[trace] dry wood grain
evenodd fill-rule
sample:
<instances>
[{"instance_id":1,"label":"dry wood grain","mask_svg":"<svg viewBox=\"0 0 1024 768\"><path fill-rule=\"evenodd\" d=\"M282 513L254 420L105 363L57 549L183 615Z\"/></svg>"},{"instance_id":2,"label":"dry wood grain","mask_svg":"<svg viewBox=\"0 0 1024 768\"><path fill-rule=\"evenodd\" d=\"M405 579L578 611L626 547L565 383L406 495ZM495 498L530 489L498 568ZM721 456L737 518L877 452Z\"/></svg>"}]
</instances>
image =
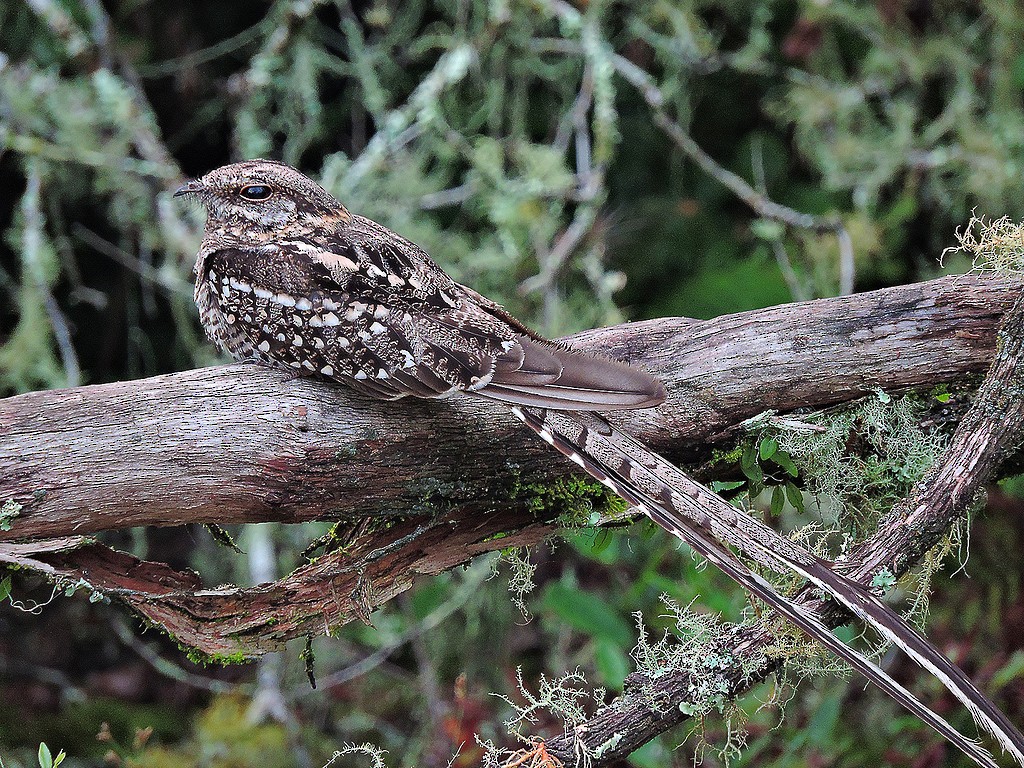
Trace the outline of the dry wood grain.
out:
<instances>
[{"instance_id":1,"label":"dry wood grain","mask_svg":"<svg viewBox=\"0 0 1024 768\"><path fill-rule=\"evenodd\" d=\"M440 507L521 515L530 500L509 494L514 482L547 483L573 472L569 463L557 461L498 405L480 400L374 402L337 387L288 378L287 374L250 365L230 365L125 382L27 394L0 401L0 500L22 504L21 515L0 540L88 533L134 526L211 522L226 523L432 515ZM957 277L841 298L792 304L702 322L670 318L591 331L569 340L642 365L666 381L670 399L658 409L629 413L615 419L660 451L677 460L694 460L729 428L763 411L821 407L853 399L878 387L889 390L956 382L986 368L997 325L1019 285L1009 280Z\"/></svg>"},{"instance_id":2,"label":"dry wood grain","mask_svg":"<svg viewBox=\"0 0 1024 768\"><path fill-rule=\"evenodd\" d=\"M419 575L437 574L492 549L534 542L555 530L558 503L538 507L538 494L574 472L494 404L478 400L384 403L254 366L231 365L127 382L23 395L0 401L0 500L22 505L8 532L0 532L0 560L59 578L85 581L109 596L120 598L184 643L227 660L259 655L294 637L327 633L353 618L360 618L410 586ZM665 406L616 418L658 450L682 461L697 461L745 420L769 409L784 412L843 403L879 388L891 391L974 380L990 365L1001 318L1021 292L1020 281L962 276L835 299L777 307L705 321L666 319L586 332L570 340L637 363L664 379L670 394ZM276 582L251 588L206 588L197 576L117 552L80 534L139 525L357 519L368 516L391 520ZM881 532L851 557L852 574L864 580L884 564L899 573L960 514L1017 422L989 429L1001 406L991 400L946 462ZM677 706L656 709L635 684L580 731L590 749L614 735L618 745L593 764L606 764L683 718ZM739 659L762 652L771 639L761 627L740 630L727 649ZM667 675L657 686L667 701L678 702L688 689L686 677ZM965 472L956 463L970 445L993 453ZM801 598L834 623L843 617L808 595ZM551 750L569 758L578 744L555 738ZM737 672L730 680L736 694L751 683ZM931 494L941 482L949 499L939 504ZM1003 406L1019 392L997 389Z\"/></svg>"}]
</instances>

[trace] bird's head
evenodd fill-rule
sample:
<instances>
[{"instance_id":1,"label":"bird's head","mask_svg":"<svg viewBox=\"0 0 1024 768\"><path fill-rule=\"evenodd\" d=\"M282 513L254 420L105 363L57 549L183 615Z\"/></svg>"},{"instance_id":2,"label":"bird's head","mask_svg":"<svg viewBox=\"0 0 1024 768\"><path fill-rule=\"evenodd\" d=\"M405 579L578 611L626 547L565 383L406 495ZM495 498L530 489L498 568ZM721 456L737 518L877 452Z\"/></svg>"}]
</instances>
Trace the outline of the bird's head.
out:
<instances>
[{"instance_id":1,"label":"bird's head","mask_svg":"<svg viewBox=\"0 0 1024 768\"><path fill-rule=\"evenodd\" d=\"M276 231L329 228L347 223L351 217L346 208L318 184L287 164L268 160L250 160L221 167L183 185L175 192L175 196L196 195L208 211L208 227L237 225L272 232Z\"/></svg>"}]
</instances>

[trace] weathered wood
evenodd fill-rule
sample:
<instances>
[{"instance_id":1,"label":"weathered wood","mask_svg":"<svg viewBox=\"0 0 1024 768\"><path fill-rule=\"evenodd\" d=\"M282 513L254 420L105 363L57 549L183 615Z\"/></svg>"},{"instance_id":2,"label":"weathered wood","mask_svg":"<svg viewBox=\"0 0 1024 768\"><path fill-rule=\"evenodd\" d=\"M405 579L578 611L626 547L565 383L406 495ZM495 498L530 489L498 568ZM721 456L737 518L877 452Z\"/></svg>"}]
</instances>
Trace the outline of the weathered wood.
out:
<instances>
[{"instance_id":1,"label":"weathered wood","mask_svg":"<svg viewBox=\"0 0 1024 768\"><path fill-rule=\"evenodd\" d=\"M515 483L548 483L573 472L494 403L466 398L440 402L405 401L383 403L257 366L230 365L119 383L26 394L0 401L0 501L13 500L23 508L1 540L80 534L132 526L360 518L371 515L424 516L443 508L464 508L473 517L491 510L519 518L529 510L530 498L509 493ZM762 411L828 406L880 388L889 390L956 382L985 369L992 351L996 326L1021 284L996 278L953 277L848 297L781 306L704 321L665 319L585 332L568 340L638 363L666 381L670 399L658 409L624 414L616 419L661 452L678 459L693 458L729 428Z\"/></svg>"},{"instance_id":2,"label":"weathered wood","mask_svg":"<svg viewBox=\"0 0 1024 768\"><path fill-rule=\"evenodd\" d=\"M0 402L0 498L24 505L5 539L59 536L137 525L386 516L400 521L363 535L343 551L329 553L271 586L204 590L195 577L81 540L0 545L0 557L118 596L186 643L226 657L259 655L291 637L323 632L369 612L409 586L417 575L437 573L495 548L536 541L551 531L560 510L557 497L538 506L536 498L573 469L508 418L501 406L479 401L381 403L253 366L227 366L137 381L20 396ZM622 416L630 427L664 453L684 441L693 454L733 425L770 407L781 411L834 404L880 387L891 389L957 381L983 370L991 354L997 323L1020 285L1011 281L956 278L844 298L774 308L707 321L663 320L589 332L576 339L615 355L623 350L666 380L671 398L661 409ZM562 503L587 503L576 494Z\"/></svg>"}]
</instances>

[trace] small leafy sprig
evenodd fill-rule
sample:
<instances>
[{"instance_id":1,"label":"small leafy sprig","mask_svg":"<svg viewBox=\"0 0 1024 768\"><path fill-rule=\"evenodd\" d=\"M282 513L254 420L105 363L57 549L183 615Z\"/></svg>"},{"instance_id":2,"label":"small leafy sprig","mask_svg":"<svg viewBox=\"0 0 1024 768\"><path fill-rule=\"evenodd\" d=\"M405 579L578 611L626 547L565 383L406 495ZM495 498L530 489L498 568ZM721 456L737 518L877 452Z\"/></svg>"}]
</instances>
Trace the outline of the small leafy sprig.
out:
<instances>
[{"instance_id":1,"label":"small leafy sprig","mask_svg":"<svg viewBox=\"0 0 1024 768\"><path fill-rule=\"evenodd\" d=\"M758 440L747 443L739 457L739 467L746 480L714 481L709 485L717 494L745 489L750 503L767 488L771 488L770 515L775 516L780 514L787 500L799 513L804 511L804 494L794 481L798 476L799 472L790 454L780 447L778 440L771 436L763 436Z\"/></svg>"}]
</instances>

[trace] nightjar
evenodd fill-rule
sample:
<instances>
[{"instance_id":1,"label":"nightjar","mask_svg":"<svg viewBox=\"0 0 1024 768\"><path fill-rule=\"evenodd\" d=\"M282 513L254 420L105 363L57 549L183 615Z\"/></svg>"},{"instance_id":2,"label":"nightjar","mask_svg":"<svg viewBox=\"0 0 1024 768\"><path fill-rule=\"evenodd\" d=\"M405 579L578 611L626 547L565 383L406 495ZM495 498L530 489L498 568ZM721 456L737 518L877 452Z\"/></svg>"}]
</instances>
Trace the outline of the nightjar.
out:
<instances>
[{"instance_id":1,"label":"nightjar","mask_svg":"<svg viewBox=\"0 0 1024 768\"><path fill-rule=\"evenodd\" d=\"M304 375L338 381L377 398L394 399L409 395L432 398L468 393L518 404L562 409L601 410L651 407L665 400L664 386L649 374L613 360L555 344L535 334L497 304L451 279L421 248L371 220L353 214L320 186L284 163L254 159L223 167L181 187L175 195L197 195L208 211L207 225L195 267L195 297L206 333L220 347L239 360L254 360L288 368Z\"/></svg>"}]
</instances>

